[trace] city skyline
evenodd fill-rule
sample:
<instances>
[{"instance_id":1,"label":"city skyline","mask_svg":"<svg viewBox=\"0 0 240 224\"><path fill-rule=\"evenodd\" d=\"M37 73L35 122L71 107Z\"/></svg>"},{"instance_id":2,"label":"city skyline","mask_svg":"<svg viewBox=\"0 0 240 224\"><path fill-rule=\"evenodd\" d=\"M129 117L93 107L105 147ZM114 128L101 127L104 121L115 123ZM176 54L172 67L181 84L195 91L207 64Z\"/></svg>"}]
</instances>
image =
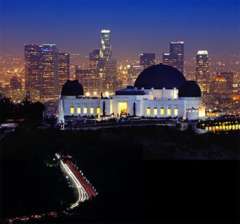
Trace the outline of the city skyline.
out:
<instances>
[{"instance_id":1,"label":"city skyline","mask_svg":"<svg viewBox=\"0 0 240 224\"><path fill-rule=\"evenodd\" d=\"M152 52L161 57L162 53L167 51L168 47L170 41L184 41L186 50L186 58L193 57L199 49L208 49L211 55L218 56L228 56L239 53L238 41L239 27L239 4L237 0L223 1L210 0L204 1L194 0L181 2L173 0L169 1L162 0L152 2L146 1L125 0L113 3L106 0L103 2L96 1L86 2L85 0L75 1L60 1L51 0L46 4L38 0L33 3L28 0L24 0L20 2L12 0L0 0L0 27L2 27L2 33L0 37L1 45L0 54L14 54L22 56L23 45L31 43L55 43L65 51L73 53L79 53L83 56L87 56L94 48L99 48L99 31L102 29L110 29L112 33L113 56L120 59L135 58L141 53L146 52ZM221 31L224 26L224 32Z\"/></svg>"},{"instance_id":2,"label":"city skyline","mask_svg":"<svg viewBox=\"0 0 240 224\"><path fill-rule=\"evenodd\" d=\"M81 223L173 223L236 223L240 221L240 178L236 178L240 156L240 0L34 0L0 0L0 161L1 165L0 180L0 223L13 224L40 223L70 224ZM222 167L201 165L196 161L231 161Z\"/></svg>"}]
</instances>

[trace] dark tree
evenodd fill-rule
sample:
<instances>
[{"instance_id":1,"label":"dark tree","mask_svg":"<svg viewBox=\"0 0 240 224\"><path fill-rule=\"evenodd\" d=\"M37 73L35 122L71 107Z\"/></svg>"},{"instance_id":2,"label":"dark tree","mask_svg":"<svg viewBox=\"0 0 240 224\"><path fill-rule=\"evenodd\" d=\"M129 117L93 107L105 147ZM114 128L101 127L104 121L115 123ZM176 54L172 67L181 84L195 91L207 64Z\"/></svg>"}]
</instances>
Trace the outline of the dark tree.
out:
<instances>
[{"instance_id":1,"label":"dark tree","mask_svg":"<svg viewBox=\"0 0 240 224\"><path fill-rule=\"evenodd\" d=\"M23 118L28 119L26 120L41 121L43 119L43 115L45 108L45 106L41 103L39 102L33 103L27 100L24 100L21 105L21 110L20 108Z\"/></svg>"},{"instance_id":2,"label":"dark tree","mask_svg":"<svg viewBox=\"0 0 240 224\"><path fill-rule=\"evenodd\" d=\"M0 99L0 122L4 122L5 121L13 116L15 112L15 108L14 105L9 98L4 97Z\"/></svg>"},{"instance_id":3,"label":"dark tree","mask_svg":"<svg viewBox=\"0 0 240 224\"><path fill-rule=\"evenodd\" d=\"M4 122L8 119L24 119L30 121L36 121L38 122L43 120L43 115L45 108L43 104L39 102L33 103L25 99L22 103L18 104L14 104L9 98L4 97L0 99L0 123Z\"/></svg>"}]
</instances>

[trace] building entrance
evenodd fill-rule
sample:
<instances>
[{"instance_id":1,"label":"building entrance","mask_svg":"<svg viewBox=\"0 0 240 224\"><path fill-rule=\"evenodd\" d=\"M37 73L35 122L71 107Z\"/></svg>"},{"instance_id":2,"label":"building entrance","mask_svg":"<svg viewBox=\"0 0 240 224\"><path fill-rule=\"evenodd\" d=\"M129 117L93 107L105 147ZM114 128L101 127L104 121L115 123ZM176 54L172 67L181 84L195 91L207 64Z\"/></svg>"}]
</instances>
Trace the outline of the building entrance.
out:
<instances>
[{"instance_id":1,"label":"building entrance","mask_svg":"<svg viewBox=\"0 0 240 224\"><path fill-rule=\"evenodd\" d=\"M127 102L119 102L118 105L118 113L120 116L125 115L129 114L128 113L128 106Z\"/></svg>"}]
</instances>

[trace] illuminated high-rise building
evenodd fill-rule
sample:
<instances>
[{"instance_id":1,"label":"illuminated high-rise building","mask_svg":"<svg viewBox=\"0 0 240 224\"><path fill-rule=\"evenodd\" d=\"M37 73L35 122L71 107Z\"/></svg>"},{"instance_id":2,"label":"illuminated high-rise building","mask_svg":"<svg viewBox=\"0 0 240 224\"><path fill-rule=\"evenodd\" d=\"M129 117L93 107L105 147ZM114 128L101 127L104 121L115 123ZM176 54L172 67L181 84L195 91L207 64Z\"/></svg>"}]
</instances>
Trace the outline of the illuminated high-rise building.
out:
<instances>
[{"instance_id":1,"label":"illuminated high-rise building","mask_svg":"<svg viewBox=\"0 0 240 224\"><path fill-rule=\"evenodd\" d=\"M150 66L155 64L156 56L154 53L144 53L140 54L140 65L144 67L145 68L149 67Z\"/></svg>"},{"instance_id":2,"label":"illuminated high-rise building","mask_svg":"<svg viewBox=\"0 0 240 224\"><path fill-rule=\"evenodd\" d=\"M225 92L228 96L229 95L233 94L234 90L234 73L232 72L221 72L220 74L226 81L226 85Z\"/></svg>"},{"instance_id":3,"label":"illuminated high-rise building","mask_svg":"<svg viewBox=\"0 0 240 224\"><path fill-rule=\"evenodd\" d=\"M210 83L209 76L209 55L207 50L200 50L197 52L196 59L196 80L200 86L201 89L203 93L208 93L209 91L209 81Z\"/></svg>"},{"instance_id":4,"label":"illuminated high-rise building","mask_svg":"<svg viewBox=\"0 0 240 224\"><path fill-rule=\"evenodd\" d=\"M114 92L118 86L117 79L117 60L113 59L110 59L105 65L105 86L105 90L110 92Z\"/></svg>"},{"instance_id":5,"label":"illuminated high-rise building","mask_svg":"<svg viewBox=\"0 0 240 224\"><path fill-rule=\"evenodd\" d=\"M104 60L106 62L110 60L112 55L111 38L111 31L109 30L104 29L102 30L101 31L101 41L100 54L100 58Z\"/></svg>"},{"instance_id":6,"label":"illuminated high-rise building","mask_svg":"<svg viewBox=\"0 0 240 224\"><path fill-rule=\"evenodd\" d=\"M41 73L39 69L40 58L41 54L40 53L40 49L39 45L33 44L28 44L30 45L25 45L24 49L25 61L25 88L27 92L31 95L34 93L40 97L41 85Z\"/></svg>"},{"instance_id":7,"label":"illuminated high-rise building","mask_svg":"<svg viewBox=\"0 0 240 224\"><path fill-rule=\"evenodd\" d=\"M96 69L84 69L79 66L76 66L75 69L75 76L78 81L84 84L84 93L85 91L86 95L93 96L100 96L101 92L103 92L104 91L103 86L103 79L100 79L97 73Z\"/></svg>"},{"instance_id":8,"label":"illuminated high-rise building","mask_svg":"<svg viewBox=\"0 0 240 224\"><path fill-rule=\"evenodd\" d=\"M58 69L58 51L55 44L43 44L45 45L40 45L40 54L41 52L40 62L41 82L41 97L42 101L46 102L49 101L54 101L58 98L59 94L59 90Z\"/></svg>"},{"instance_id":9,"label":"illuminated high-rise building","mask_svg":"<svg viewBox=\"0 0 240 224\"><path fill-rule=\"evenodd\" d=\"M163 59L162 57L163 64L165 64L170 66L171 62L171 57L170 53L163 53Z\"/></svg>"},{"instance_id":10,"label":"illuminated high-rise building","mask_svg":"<svg viewBox=\"0 0 240 224\"><path fill-rule=\"evenodd\" d=\"M41 100L42 102L53 101L57 100L62 86L70 77L70 55L67 53L59 52L55 44L45 44L41 45L31 44L25 46L25 83L27 94L31 100Z\"/></svg>"},{"instance_id":11,"label":"illuminated high-rise building","mask_svg":"<svg viewBox=\"0 0 240 224\"><path fill-rule=\"evenodd\" d=\"M170 53L173 60L173 67L177 68L177 69L183 73L184 71L184 42L182 41L178 41L176 42L170 42Z\"/></svg>"},{"instance_id":12,"label":"illuminated high-rise building","mask_svg":"<svg viewBox=\"0 0 240 224\"><path fill-rule=\"evenodd\" d=\"M169 52L163 54L163 63L165 64L176 68L183 73L184 73L184 42L182 41L178 41L174 42L170 42L169 48Z\"/></svg>"},{"instance_id":13,"label":"illuminated high-rise building","mask_svg":"<svg viewBox=\"0 0 240 224\"><path fill-rule=\"evenodd\" d=\"M66 81L70 79L70 54L66 53L61 53L63 52L59 53L58 54L58 72L59 88L60 86L59 93L60 91L60 90L65 83Z\"/></svg>"},{"instance_id":14,"label":"illuminated high-rise building","mask_svg":"<svg viewBox=\"0 0 240 224\"><path fill-rule=\"evenodd\" d=\"M93 69L96 69L99 62L100 54L100 50L98 49L94 49L91 53L90 51L89 58L89 67Z\"/></svg>"}]
</instances>

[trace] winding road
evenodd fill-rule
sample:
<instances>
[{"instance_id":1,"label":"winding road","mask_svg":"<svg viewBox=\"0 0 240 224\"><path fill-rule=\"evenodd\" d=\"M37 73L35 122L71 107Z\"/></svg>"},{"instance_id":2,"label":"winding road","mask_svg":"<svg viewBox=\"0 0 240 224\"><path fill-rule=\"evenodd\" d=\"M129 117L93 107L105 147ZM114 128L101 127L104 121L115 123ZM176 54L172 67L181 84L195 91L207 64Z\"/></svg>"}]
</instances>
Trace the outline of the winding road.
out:
<instances>
[{"instance_id":1,"label":"winding road","mask_svg":"<svg viewBox=\"0 0 240 224\"><path fill-rule=\"evenodd\" d=\"M83 175L81 171L79 171L69 158L65 158L58 154L56 154L56 156L59 160L60 162L60 166L66 176L68 176L73 184L77 192L77 201L70 206L70 209L73 209L79 206L80 204L97 196L97 193L95 189L90 183Z\"/></svg>"}]
</instances>

